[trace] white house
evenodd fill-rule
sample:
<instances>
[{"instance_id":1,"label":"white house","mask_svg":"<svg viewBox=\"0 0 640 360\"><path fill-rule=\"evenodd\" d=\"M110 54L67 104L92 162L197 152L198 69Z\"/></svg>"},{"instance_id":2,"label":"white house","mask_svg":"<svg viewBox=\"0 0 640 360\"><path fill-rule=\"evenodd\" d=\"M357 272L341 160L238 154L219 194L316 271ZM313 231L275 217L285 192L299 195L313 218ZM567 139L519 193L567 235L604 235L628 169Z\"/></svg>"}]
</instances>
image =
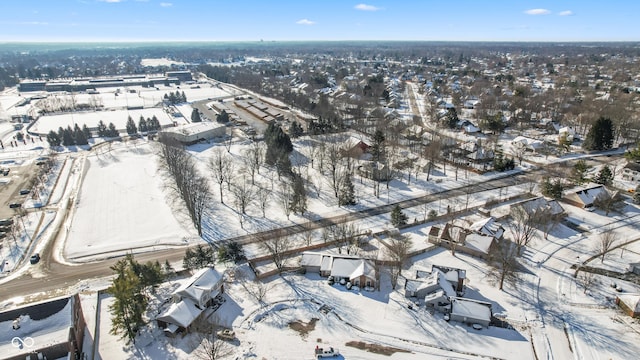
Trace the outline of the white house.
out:
<instances>
[{"instance_id":1,"label":"white house","mask_svg":"<svg viewBox=\"0 0 640 360\"><path fill-rule=\"evenodd\" d=\"M156 317L159 327L163 328L166 334L172 336L180 332L187 331L194 320L201 316L205 311L209 307L213 304L216 297L224 292L223 277L218 271L213 268L204 268L195 273L191 278L172 293L171 301L170 305L166 308Z\"/></svg>"},{"instance_id":2,"label":"white house","mask_svg":"<svg viewBox=\"0 0 640 360\"><path fill-rule=\"evenodd\" d=\"M622 171L622 176L623 180L630 181L640 181L640 164L633 162L628 162L624 167Z\"/></svg>"},{"instance_id":3,"label":"white house","mask_svg":"<svg viewBox=\"0 0 640 360\"><path fill-rule=\"evenodd\" d=\"M370 260L364 259L358 256L320 252L304 251L299 264L305 268L307 272L316 272L323 276L331 276L337 281L344 279L353 285L359 287L376 287L377 281L377 276L375 266Z\"/></svg>"}]
</instances>

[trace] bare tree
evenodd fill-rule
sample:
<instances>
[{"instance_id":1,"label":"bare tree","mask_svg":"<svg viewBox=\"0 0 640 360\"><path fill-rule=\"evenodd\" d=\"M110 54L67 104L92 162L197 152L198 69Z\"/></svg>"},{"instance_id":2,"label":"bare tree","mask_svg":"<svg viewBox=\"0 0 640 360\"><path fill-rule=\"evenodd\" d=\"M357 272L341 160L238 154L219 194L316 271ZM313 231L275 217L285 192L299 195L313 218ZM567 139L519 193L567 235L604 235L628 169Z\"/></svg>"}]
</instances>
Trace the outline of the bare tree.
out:
<instances>
[{"instance_id":1,"label":"bare tree","mask_svg":"<svg viewBox=\"0 0 640 360\"><path fill-rule=\"evenodd\" d=\"M617 191L611 193L607 190L606 190L599 193L596 197L593 203L593 206L601 210L605 211L606 216L608 216L610 212L621 212L626 205L624 201L624 197Z\"/></svg>"},{"instance_id":2,"label":"bare tree","mask_svg":"<svg viewBox=\"0 0 640 360\"><path fill-rule=\"evenodd\" d=\"M594 285L597 283L597 278L594 273L589 272L585 271L583 271L579 273L578 278L578 283L583 289L583 293L586 294L587 290L588 290Z\"/></svg>"},{"instance_id":3,"label":"bare tree","mask_svg":"<svg viewBox=\"0 0 640 360\"><path fill-rule=\"evenodd\" d=\"M259 174L260 168L264 160L265 152L264 143L252 142L249 148L245 152L245 161L247 165L248 170L251 177L251 182L253 186L255 183L255 174Z\"/></svg>"},{"instance_id":4,"label":"bare tree","mask_svg":"<svg viewBox=\"0 0 640 360\"><path fill-rule=\"evenodd\" d=\"M522 165L522 161L523 161L526 154L527 149L525 145L524 144L520 142L515 142L517 143L512 144L511 151L512 155L519 161L519 165Z\"/></svg>"},{"instance_id":5,"label":"bare tree","mask_svg":"<svg viewBox=\"0 0 640 360\"><path fill-rule=\"evenodd\" d=\"M284 253L291 248L292 244L290 237L284 230L280 229L272 232L261 233L259 240L260 247L269 254L276 267L280 270L283 268L285 259Z\"/></svg>"},{"instance_id":6,"label":"bare tree","mask_svg":"<svg viewBox=\"0 0 640 360\"><path fill-rule=\"evenodd\" d=\"M513 240L516 246L516 255L521 256L522 248L528 245L535 236L537 220L535 211L529 211L522 206L513 206L510 211L510 215L512 220L507 224L513 236Z\"/></svg>"},{"instance_id":7,"label":"bare tree","mask_svg":"<svg viewBox=\"0 0 640 360\"><path fill-rule=\"evenodd\" d=\"M434 138L429 144L424 147L423 154L428 161L427 166L427 181L429 181L432 169L436 166L436 162L441 158L441 153L443 145L441 140L438 138Z\"/></svg>"},{"instance_id":8,"label":"bare tree","mask_svg":"<svg viewBox=\"0 0 640 360\"><path fill-rule=\"evenodd\" d=\"M389 268L392 288L395 289L397 285L402 268L408 257L409 251L411 247L411 240L405 236L399 236L395 237L391 237L387 243L390 263Z\"/></svg>"},{"instance_id":9,"label":"bare tree","mask_svg":"<svg viewBox=\"0 0 640 360\"><path fill-rule=\"evenodd\" d=\"M504 282L506 281L512 284L516 284L518 277L517 271L518 265L516 258L518 254L515 244L505 239L498 242L496 247L489 257L489 264L491 268L490 274L498 280L499 290L503 290Z\"/></svg>"},{"instance_id":10,"label":"bare tree","mask_svg":"<svg viewBox=\"0 0 640 360\"><path fill-rule=\"evenodd\" d=\"M185 206L192 221L197 230L199 235L202 235L202 219L210 201L210 191L207 180L199 175L194 159L179 143L167 137L160 137L160 152L161 166L170 176L174 181L169 187L184 200Z\"/></svg>"},{"instance_id":11,"label":"bare tree","mask_svg":"<svg viewBox=\"0 0 640 360\"><path fill-rule=\"evenodd\" d=\"M223 192L223 183L232 176L231 170L232 168L232 161L229 155L223 152L221 149L218 148L213 151L213 156L209 159L208 166L209 170L211 171L216 181L219 185L220 198L220 202L224 205Z\"/></svg>"},{"instance_id":12,"label":"bare tree","mask_svg":"<svg viewBox=\"0 0 640 360\"><path fill-rule=\"evenodd\" d=\"M266 208L268 204L271 197L271 190L265 188L259 187L257 191L256 192L256 200L258 201L262 214L263 217L266 217Z\"/></svg>"},{"instance_id":13,"label":"bare tree","mask_svg":"<svg viewBox=\"0 0 640 360\"><path fill-rule=\"evenodd\" d=\"M598 251L600 252L599 256L601 257L601 262L603 263L606 256L612 249L616 240L615 234L611 228L606 228L599 234Z\"/></svg>"},{"instance_id":14,"label":"bare tree","mask_svg":"<svg viewBox=\"0 0 640 360\"><path fill-rule=\"evenodd\" d=\"M289 184L285 181L281 181L281 192L279 200L279 203L288 220L290 219L290 215L293 211L292 203L293 197L293 190Z\"/></svg>"},{"instance_id":15,"label":"bare tree","mask_svg":"<svg viewBox=\"0 0 640 360\"><path fill-rule=\"evenodd\" d=\"M192 354L199 360L220 360L232 354L233 350L230 344L217 336L217 326L202 326L202 332L198 332L199 344Z\"/></svg>"},{"instance_id":16,"label":"bare tree","mask_svg":"<svg viewBox=\"0 0 640 360\"><path fill-rule=\"evenodd\" d=\"M232 187L232 191L235 197L235 202L238 209L242 214L246 214L246 210L249 204L253 201L255 194L251 186L247 182L244 176L242 176L242 179L236 182L236 184Z\"/></svg>"},{"instance_id":17,"label":"bare tree","mask_svg":"<svg viewBox=\"0 0 640 360\"><path fill-rule=\"evenodd\" d=\"M340 182L342 169L340 164L341 156L341 152L339 147L335 144L330 144L326 150L326 158L327 160L326 167L329 173L329 181L332 189L337 200L340 187Z\"/></svg>"}]
</instances>

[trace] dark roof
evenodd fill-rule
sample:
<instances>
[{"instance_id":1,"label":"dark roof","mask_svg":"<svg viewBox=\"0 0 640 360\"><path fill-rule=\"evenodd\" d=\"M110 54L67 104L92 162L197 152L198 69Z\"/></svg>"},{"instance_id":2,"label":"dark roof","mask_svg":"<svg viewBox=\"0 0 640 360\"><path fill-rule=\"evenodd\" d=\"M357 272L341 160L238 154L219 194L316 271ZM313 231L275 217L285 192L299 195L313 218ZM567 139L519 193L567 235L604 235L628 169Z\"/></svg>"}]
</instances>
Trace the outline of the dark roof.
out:
<instances>
[{"instance_id":1,"label":"dark roof","mask_svg":"<svg viewBox=\"0 0 640 360\"><path fill-rule=\"evenodd\" d=\"M629 169L633 171L640 172L640 164L639 164L635 162L628 162L625 166L625 168Z\"/></svg>"},{"instance_id":2,"label":"dark roof","mask_svg":"<svg viewBox=\"0 0 640 360\"><path fill-rule=\"evenodd\" d=\"M21 308L15 309L0 313L0 323L7 321L11 321L23 315L28 315L33 320L42 320L60 312L66 307L71 298L69 297L38 304L26 306Z\"/></svg>"}]
</instances>

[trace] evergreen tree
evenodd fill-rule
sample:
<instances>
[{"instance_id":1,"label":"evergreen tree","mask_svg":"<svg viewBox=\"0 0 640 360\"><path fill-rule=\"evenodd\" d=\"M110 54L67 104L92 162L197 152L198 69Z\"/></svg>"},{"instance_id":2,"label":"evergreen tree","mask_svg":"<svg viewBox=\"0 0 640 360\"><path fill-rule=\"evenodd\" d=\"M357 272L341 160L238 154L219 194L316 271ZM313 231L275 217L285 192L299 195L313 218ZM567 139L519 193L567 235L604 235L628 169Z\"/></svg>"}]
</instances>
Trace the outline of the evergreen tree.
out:
<instances>
[{"instance_id":1,"label":"evergreen tree","mask_svg":"<svg viewBox=\"0 0 640 360\"><path fill-rule=\"evenodd\" d=\"M548 177L543 179L542 187L541 191L544 196L549 197L554 199L558 199L562 198L563 186L561 182L560 179L556 179L552 182Z\"/></svg>"},{"instance_id":2,"label":"evergreen tree","mask_svg":"<svg viewBox=\"0 0 640 360\"><path fill-rule=\"evenodd\" d=\"M88 142L88 138L89 140L92 136L90 129L88 128L86 124L83 124L82 131L84 135L85 139L87 139L87 144Z\"/></svg>"},{"instance_id":3,"label":"evergreen tree","mask_svg":"<svg viewBox=\"0 0 640 360\"><path fill-rule=\"evenodd\" d=\"M148 130L147 126L147 122L142 115L139 120L138 126L138 130L142 133L146 133Z\"/></svg>"},{"instance_id":4,"label":"evergreen tree","mask_svg":"<svg viewBox=\"0 0 640 360\"><path fill-rule=\"evenodd\" d=\"M608 118L600 117L589 130L583 143L583 148L587 150L596 150L598 151L611 149L614 139L613 122Z\"/></svg>"},{"instance_id":5,"label":"evergreen tree","mask_svg":"<svg viewBox=\"0 0 640 360\"><path fill-rule=\"evenodd\" d=\"M73 132L70 126L69 126L63 130L62 143L63 146L71 146L75 144L73 134Z\"/></svg>"},{"instance_id":6,"label":"evergreen tree","mask_svg":"<svg viewBox=\"0 0 640 360\"><path fill-rule=\"evenodd\" d=\"M144 287L140 278L135 270L137 264L133 259L132 255L128 254L126 258L120 260L111 268L117 275L108 290L114 297L114 301L109 307L112 317L112 327L110 331L111 335L121 335L121 338L127 340L127 343L133 342L135 345L135 337L140 329L144 324L143 315L148 304L148 298L142 291Z\"/></svg>"},{"instance_id":7,"label":"evergreen tree","mask_svg":"<svg viewBox=\"0 0 640 360\"><path fill-rule=\"evenodd\" d=\"M597 175L594 180L594 182L602 185L609 186L613 181L613 175L608 165L604 165Z\"/></svg>"},{"instance_id":8,"label":"evergreen tree","mask_svg":"<svg viewBox=\"0 0 640 360\"><path fill-rule=\"evenodd\" d=\"M216 120L217 122L225 124L229 122L229 116L226 110L222 110L222 112L216 116Z\"/></svg>"},{"instance_id":9,"label":"evergreen tree","mask_svg":"<svg viewBox=\"0 0 640 360\"><path fill-rule=\"evenodd\" d=\"M582 160L578 160L572 169L571 177L575 183L579 185L585 183L587 180L586 175L588 171L592 168L591 166L587 164L585 160L581 159Z\"/></svg>"},{"instance_id":10,"label":"evergreen tree","mask_svg":"<svg viewBox=\"0 0 640 360\"><path fill-rule=\"evenodd\" d=\"M185 103L187 102L187 98L185 93L183 92L185 91L182 91L181 96L180 98L181 102Z\"/></svg>"},{"instance_id":11,"label":"evergreen tree","mask_svg":"<svg viewBox=\"0 0 640 360\"><path fill-rule=\"evenodd\" d=\"M291 189L293 193L291 198L290 205L291 210L295 213L302 214L306 213L307 207L307 198L303 180L301 176L297 174L294 174Z\"/></svg>"},{"instance_id":12,"label":"evergreen tree","mask_svg":"<svg viewBox=\"0 0 640 360\"><path fill-rule=\"evenodd\" d=\"M385 136L381 129L376 129L373 139L373 143L370 149L372 156L374 161L379 162L383 161L385 156Z\"/></svg>"},{"instance_id":13,"label":"evergreen tree","mask_svg":"<svg viewBox=\"0 0 640 360\"><path fill-rule=\"evenodd\" d=\"M76 123L74 130L73 131L73 139L75 144L78 145L87 145L88 141L85 135L85 134Z\"/></svg>"},{"instance_id":14,"label":"evergreen tree","mask_svg":"<svg viewBox=\"0 0 640 360\"><path fill-rule=\"evenodd\" d=\"M393 209L391 213L391 224L396 227L399 227L407 224L407 217L402 211L402 210L399 205L396 205Z\"/></svg>"},{"instance_id":15,"label":"evergreen tree","mask_svg":"<svg viewBox=\"0 0 640 360\"><path fill-rule=\"evenodd\" d=\"M231 262L238 263L241 261L246 260L246 256L244 255L244 251L241 244L234 241L235 242L230 242L226 243L219 247L218 252L218 261L223 262L229 261Z\"/></svg>"},{"instance_id":16,"label":"evergreen tree","mask_svg":"<svg viewBox=\"0 0 640 360\"><path fill-rule=\"evenodd\" d=\"M303 129L301 125L296 121L293 121L290 126L289 130L289 134L292 138L296 138L302 135L303 133Z\"/></svg>"},{"instance_id":17,"label":"evergreen tree","mask_svg":"<svg viewBox=\"0 0 640 360\"><path fill-rule=\"evenodd\" d=\"M456 109L454 108L449 108L445 117L447 127L451 129L455 129L457 126L459 120Z\"/></svg>"},{"instance_id":18,"label":"evergreen tree","mask_svg":"<svg viewBox=\"0 0 640 360\"><path fill-rule=\"evenodd\" d=\"M126 130L128 135L136 134L137 132L137 128L135 124L135 123L131 117L130 115L126 123Z\"/></svg>"},{"instance_id":19,"label":"evergreen tree","mask_svg":"<svg viewBox=\"0 0 640 360\"><path fill-rule=\"evenodd\" d=\"M194 108L191 115L191 121L195 123L201 122L202 120L200 116L200 114L198 110Z\"/></svg>"},{"instance_id":20,"label":"evergreen tree","mask_svg":"<svg viewBox=\"0 0 640 360\"><path fill-rule=\"evenodd\" d=\"M119 137L119 132L116 128L114 124L111 121L108 126L107 135L107 137Z\"/></svg>"},{"instance_id":21,"label":"evergreen tree","mask_svg":"<svg viewBox=\"0 0 640 360\"><path fill-rule=\"evenodd\" d=\"M97 131L97 132L98 137L105 137L108 135L107 128L107 127L101 119L98 124Z\"/></svg>"},{"instance_id":22,"label":"evergreen tree","mask_svg":"<svg viewBox=\"0 0 640 360\"><path fill-rule=\"evenodd\" d=\"M61 140L57 133L52 130L48 133L47 138L47 143L48 141L50 147L56 147L61 145Z\"/></svg>"},{"instance_id":23,"label":"evergreen tree","mask_svg":"<svg viewBox=\"0 0 640 360\"><path fill-rule=\"evenodd\" d=\"M272 123L267 128L264 136L267 147L265 154L265 162L269 165L275 165L278 171L278 174L291 174L291 166L289 158L289 154L293 151L293 146L289 137L279 126Z\"/></svg>"},{"instance_id":24,"label":"evergreen tree","mask_svg":"<svg viewBox=\"0 0 640 360\"><path fill-rule=\"evenodd\" d=\"M203 247L202 245L198 245L195 250L190 249L190 248L186 250L185 255L183 259L183 267L187 269L197 269L207 267L213 267L215 260L215 256L213 251L211 247Z\"/></svg>"},{"instance_id":25,"label":"evergreen tree","mask_svg":"<svg viewBox=\"0 0 640 360\"><path fill-rule=\"evenodd\" d=\"M57 134L59 138L61 141L62 143L64 136L64 129L61 127L59 127L57 131Z\"/></svg>"},{"instance_id":26,"label":"evergreen tree","mask_svg":"<svg viewBox=\"0 0 640 360\"><path fill-rule=\"evenodd\" d=\"M341 183L340 190L338 197L339 206L356 205L354 186L352 182L350 174L346 174L343 178Z\"/></svg>"}]
</instances>

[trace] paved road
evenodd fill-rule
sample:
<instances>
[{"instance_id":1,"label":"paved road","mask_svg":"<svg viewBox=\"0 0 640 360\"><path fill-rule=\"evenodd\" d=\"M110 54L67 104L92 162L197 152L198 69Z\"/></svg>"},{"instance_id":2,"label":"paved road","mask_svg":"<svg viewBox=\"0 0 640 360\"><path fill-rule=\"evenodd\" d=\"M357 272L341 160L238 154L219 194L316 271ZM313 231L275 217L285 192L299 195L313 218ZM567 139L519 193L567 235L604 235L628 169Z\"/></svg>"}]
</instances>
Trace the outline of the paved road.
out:
<instances>
[{"instance_id":1,"label":"paved road","mask_svg":"<svg viewBox=\"0 0 640 360\"><path fill-rule=\"evenodd\" d=\"M67 265L56 262L51 254L55 243L51 241L47 250L43 251L44 256L36 271L37 275L26 274L1 285L0 302L16 296L22 296L42 292L53 292L76 284L81 280L104 277L112 274L110 267L119 259L115 258L95 262L72 265ZM359 211L344 215L320 219L260 233L241 236L228 240L246 244L257 241L276 232L284 232L290 235L341 223L353 221L390 212L397 203L403 208L415 206L456 196L464 195L468 192L478 192L510 186L525 181L523 175L511 175L506 177L494 179L460 188L452 189L374 208ZM165 260L172 262L180 261L184 256L185 248L177 248L136 254L136 259L140 262L159 260L162 264ZM63 214L60 216L65 216L65 209L60 209Z\"/></svg>"}]
</instances>

